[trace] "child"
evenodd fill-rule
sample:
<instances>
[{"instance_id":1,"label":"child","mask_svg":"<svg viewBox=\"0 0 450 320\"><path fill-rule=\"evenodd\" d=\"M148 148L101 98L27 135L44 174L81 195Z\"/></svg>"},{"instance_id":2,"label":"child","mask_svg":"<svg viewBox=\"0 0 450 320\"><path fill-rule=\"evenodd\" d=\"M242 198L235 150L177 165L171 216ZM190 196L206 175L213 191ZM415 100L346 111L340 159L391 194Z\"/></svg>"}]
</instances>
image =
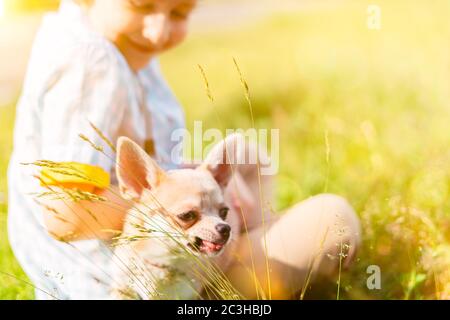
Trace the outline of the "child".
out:
<instances>
[{"instance_id":1,"label":"child","mask_svg":"<svg viewBox=\"0 0 450 320\"><path fill-rule=\"evenodd\" d=\"M111 259L111 250L103 240L111 239L111 230L122 229L123 218L130 204L118 196L117 183L114 173L114 153L104 148L109 157L97 151L79 137L79 133L86 134L95 145L104 145L99 135L95 134L89 122L93 123L113 143L121 136L127 136L138 143L166 169L176 168L170 153L176 142L171 142L171 132L185 126L183 112L162 76L156 59L157 55L179 44L186 36L189 17L197 0L64 0L57 13L47 14L35 39L22 94L18 105L14 139L14 149L8 170L9 190L9 237L14 252L22 267L35 285L37 299L108 299L108 284L112 281L108 269ZM309 259L316 253L315 245L327 227L336 224L336 214L342 214L342 223L349 231L342 241L351 245L352 254L358 242L359 227L354 212L344 199L330 195L312 197L300 205L303 215L287 214L271 225L268 235L269 251L268 256L274 263L273 268L281 273L292 268L296 286L305 279ZM33 167L21 165L39 160L72 161L100 167L111 175L111 187L107 190L97 189L93 192L108 199L106 203L82 201L68 204L61 200L47 202L43 199L29 196L42 190ZM256 260L258 277L265 279L264 259L265 253L261 246L263 228L256 224L250 234L256 247L250 249L245 240L238 251L242 261L248 265L251 256ZM242 278L248 278L244 265L234 264L229 271L231 281L251 298L254 293ZM252 211L258 201L249 199L250 190L238 176L240 201L235 196L234 205L243 207L244 211ZM332 234L322 247L323 254L336 254L336 236ZM336 262L320 262L317 270L329 273L336 268ZM279 278L283 286L290 283L289 278ZM282 234L288 245L279 239ZM62 237L70 242L61 242Z\"/></svg>"}]
</instances>

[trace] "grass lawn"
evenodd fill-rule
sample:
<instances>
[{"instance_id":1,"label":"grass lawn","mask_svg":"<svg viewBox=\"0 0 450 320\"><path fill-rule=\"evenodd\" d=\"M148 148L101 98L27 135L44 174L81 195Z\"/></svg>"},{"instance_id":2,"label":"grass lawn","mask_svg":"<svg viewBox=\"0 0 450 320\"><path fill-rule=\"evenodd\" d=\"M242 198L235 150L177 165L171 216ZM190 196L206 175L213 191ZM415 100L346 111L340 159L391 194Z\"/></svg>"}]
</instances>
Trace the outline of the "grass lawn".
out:
<instances>
[{"instance_id":1,"label":"grass lawn","mask_svg":"<svg viewBox=\"0 0 450 320\"><path fill-rule=\"evenodd\" d=\"M450 298L450 160L449 108L450 94L450 22L448 18L450 3L445 1L378 1L382 10L382 30L369 30L366 25L368 1L348 1L336 8L311 10L270 18L252 26L213 33L195 34L179 48L162 56L163 68L169 82L186 110L189 129L195 120L204 120L204 128L251 128L250 115L240 81L231 57L236 58L249 85L257 128L280 128L280 169L275 207L281 209L312 195L326 191L340 194L348 198L360 216L363 228L363 244L356 266L341 278L341 298L408 299ZM0 108L0 192L5 193L6 156L11 148L13 107ZM5 204L0 204L0 270L24 279L23 274L15 262L6 241ZM32 290L25 284L0 274L0 298L32 298ZM371 265L379 265L382 276L381 290L368 290L366 268ZM197 64L201 64L207 74L214 102L208 100ZM336 298L336 284L323 290L321 298Z\"/></svg>"},{"instance_id":2,"label":"grass lawn","mask_svg":"<svg viewBox=\"0 0 450 320\"><path fill-rule=\"evenodd\" d=\"M0 107L0 126L1 130L0 135L0 299L29 299L33 297L33 288L23 281L28 281L25 275L14 258L8 243L7 234L6 214L7 210L6 179L6 173L8 161L8 156L11 150L12 134L13 123L15 113L13 105Z\"/></svg>"}]
</instances>

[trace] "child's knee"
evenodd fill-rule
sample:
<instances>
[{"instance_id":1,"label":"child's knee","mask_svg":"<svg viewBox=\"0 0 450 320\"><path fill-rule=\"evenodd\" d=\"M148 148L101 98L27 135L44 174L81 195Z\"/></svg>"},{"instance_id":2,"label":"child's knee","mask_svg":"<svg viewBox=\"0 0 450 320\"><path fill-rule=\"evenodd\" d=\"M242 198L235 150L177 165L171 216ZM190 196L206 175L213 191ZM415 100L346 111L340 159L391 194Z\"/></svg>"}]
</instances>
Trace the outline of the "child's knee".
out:
<instances>
[{"instance_id":1,"label":"child's knee","mask_svg":"<svg viewBox=\"0 0 450 320\"><path fill-rule=\"evenodd\" d=\"M330 210L334 212L341 212L346 215L350 215L354 213L354 210L347 200L343 197L335 194L327 193L322 193L309 198L304 202L310 202L320 206L325 207Z\"/></svg>"},{"instance_id":2,"label":"child's knee","mask_svg":"<svg viewBox=\"0 0 450 320\"><path fill-rule=\"evenodd\" d=\"M324 237L323 249L325 255L335 256L340 251L338 247L342 244L346 257L344 266L348 266L353 261L361 241L361 231L359 219L355 211L346 199L340 196L326 193L313 196L305 200L288 210L288 214L292 215L294 220L297 219L299 223L308 224L311 228L310 232L317 234L320 237Z\"/></svg>"},{"instance_id":3,"label":"child's knee","mask_svg":"<svg viewBox=\"0 0 450 320\"><path fill-rule=\"evenodd\" d=\"M317 208L317 210L327 215L337 226L342 225L349 228L353 232L357 232L359 237L359 219L355 211L348 201L343 197L338 195L327 193L323 193L311 197L305 200L305 204Z\"/></svg>"},{"instance_id":4,"label":"child's knee","mask_svg":"<svg viewBox=\"0 0 450 320\"><path fill-rule=\"evenodd\" d=\"M330 231L334 234L333 238L337 240L340 244L344 245L343 252L345 256L345 266L349 266L354 259L361 242L361 228L359 219L355 211L348 201L344 197L333 194L324 194L326 193L314 196L307 200L320 207L322 212L326 214L327 219L327 224L331 229Z\"/></svg>"}]
</instances>

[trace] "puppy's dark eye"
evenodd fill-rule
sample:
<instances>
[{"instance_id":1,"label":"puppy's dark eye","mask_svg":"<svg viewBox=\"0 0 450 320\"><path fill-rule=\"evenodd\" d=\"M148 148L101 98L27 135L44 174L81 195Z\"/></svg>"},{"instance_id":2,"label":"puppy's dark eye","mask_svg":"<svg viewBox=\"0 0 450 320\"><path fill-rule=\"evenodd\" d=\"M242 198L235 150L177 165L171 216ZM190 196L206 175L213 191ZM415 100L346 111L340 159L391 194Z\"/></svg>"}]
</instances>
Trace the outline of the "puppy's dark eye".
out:
<instances>
[{"instance_id":1,"label":"puppy's dark eye","mask_svg":"<svg viewBox=\"0 0 450 320\"><path fill-rule=\"evenodd\" d=\"M219 210L219 215L221 219L225 220L229 211L229 208L228 207L224 207Z\"/></svg>"},{"instance_id":2,"label":"puppy's dark eye","mask_svg":"<svg viewBox=\"0 0 450 320\"><path fill-rule=\"evenodd\" d=\"M195 220L197 217L198 216L196 211L191 210L191 211L186 212L182 214L178 215L178 218L183 221L188 222Z\"/></svg>"}]
</instances>

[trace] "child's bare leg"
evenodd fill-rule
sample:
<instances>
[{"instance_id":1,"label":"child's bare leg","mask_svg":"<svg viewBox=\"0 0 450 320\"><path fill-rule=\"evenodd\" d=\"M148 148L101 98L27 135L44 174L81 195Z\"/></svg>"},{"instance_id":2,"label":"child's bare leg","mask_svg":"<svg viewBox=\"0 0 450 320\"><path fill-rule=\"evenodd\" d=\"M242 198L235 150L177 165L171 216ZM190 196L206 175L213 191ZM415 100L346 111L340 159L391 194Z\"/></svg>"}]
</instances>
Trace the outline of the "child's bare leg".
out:
<instances>
[{"instance_id":1,"label":"child's bare leg","mask_svg":"<svg viewBox=\"0 0 450 320\"><path fill-rule=\"evenodd\" d=\"M251 274L252 266L255 266L256 277L266 296L269 297L269 290L266 263L266 256L268 261L270 273L271 297L275 299L279 298L283 299L292 297L293 293L297 292L305 285L310 274L312 281L316 275L331 276L337 272L340 262L340 253L342 253L342 266L347 267L352 260L360 241L360 228L359 221L353 209L346 200L338 196L330 194L322 194L310 198L290 208L287 212L267 226L267 232L264 240L265 229L261 226L249 232L251 247L248 240L247 235L243 234L235 251L236 256L232 257L233 263L227 273L233 285L248 298L257 298L254 279ZM267 256L265 252L265 242L267 246Z\"/></svg>"}]
</instances>

